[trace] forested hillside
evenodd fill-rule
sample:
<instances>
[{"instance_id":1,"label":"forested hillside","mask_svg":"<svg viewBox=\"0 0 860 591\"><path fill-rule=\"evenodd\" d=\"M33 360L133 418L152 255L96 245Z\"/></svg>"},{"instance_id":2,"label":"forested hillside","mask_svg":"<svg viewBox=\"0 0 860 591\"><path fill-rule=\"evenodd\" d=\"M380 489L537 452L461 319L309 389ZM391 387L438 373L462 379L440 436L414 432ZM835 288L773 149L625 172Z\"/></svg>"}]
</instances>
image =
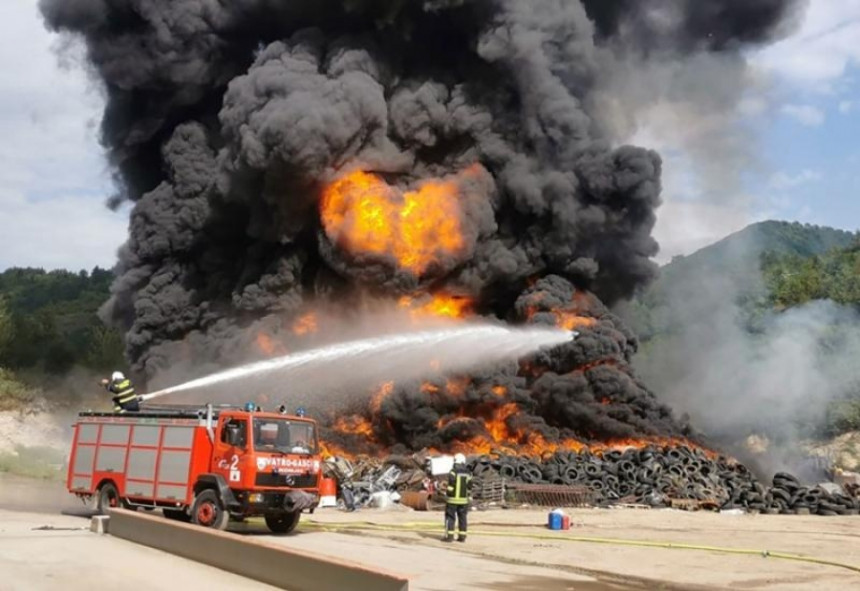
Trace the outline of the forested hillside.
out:
<instances>
[{"instance_id":1,"label":"forested hillside","mask_svg":"<svg viewBox=\"0 0 860 591\"><path fill-rule=\"evenodd\" d=\"M0 367L17 371L33 371L56 375L64 373L77 366L104 372L124 364L122 357L122 339L117 331L104 327L97 315L98 308L107 298L113 276L111 272L96 267L92 272L45 271L41 269L12 268L0 273Z\"/></svg>"},{"instance_id":2,"label":"forested hillside","mask_svg":"<svg viewBox=\"0 0 860 591\"><path fill-rule=\"evenodd\" d=\"M855 243L846 248L837 249L813 256L801 256L794 254L780 255L768 252L762 259L762 267L768 291L770 303L778 310L801 305L812 300L828 299L841 304L855 306L860 305L860 243Z\"/></svg>"},{"instance_id":3,"label":"forested hillside","mask_svg":"<svg viewBox=\"0 0 860 591\"><path fill-rule=\"evenodd\" d=\"M750 226L688 256L678 256L661 268L660 277L631 303L628 318L642 341L646 343L656 337L674 333L700 318L712 316L714 308L720 308L728 301L737 307L738 318L751 332L761 329L762 314L772 309L771 297L762 273L762 264L773 264L783 256L795 257L791 260L805 260L810 256L823 254L831 250L850 247L858 240L858 234L826 227L776 221L764 221Z\"/></svg>"}]
</instances>

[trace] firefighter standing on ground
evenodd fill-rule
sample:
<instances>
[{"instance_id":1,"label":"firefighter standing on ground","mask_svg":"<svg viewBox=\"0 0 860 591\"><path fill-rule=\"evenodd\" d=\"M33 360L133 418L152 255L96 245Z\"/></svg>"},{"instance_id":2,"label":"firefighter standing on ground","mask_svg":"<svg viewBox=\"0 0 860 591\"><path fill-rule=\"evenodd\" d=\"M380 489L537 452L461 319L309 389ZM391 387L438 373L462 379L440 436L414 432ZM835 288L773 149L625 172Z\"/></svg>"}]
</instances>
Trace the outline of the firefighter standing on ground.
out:
<instances>
[{"instance_id":1,"label":"firefighter standing on ground","mask_svg":"<svg viewBox=\"0 0 860 591\"><path fill-rule=\"evenodd\" d=\"M453 538L455 519L458 526L458 534L457 541L465 543L467 528L467 514L469 510L469 495L472 477L466 467L464 454L457 453L454 458L454 465L448 477L445 516L445 536L442 541L451 542Z\"/></svg>"},{"instance_id":2,"label":"firefighter standing on ground","mask_svg":"<svg viewBox=\"0 0 860 591\"><path fill-rule=\"evenodd\" d=\"M129 411L135 412L140 410L139 401L134 389L132 382L119 371L115 371L112 375L110 380L104 378L101 383L112 395L112 399L114 404L114 412L121 413Z\"/></svg>"}]
</instances>

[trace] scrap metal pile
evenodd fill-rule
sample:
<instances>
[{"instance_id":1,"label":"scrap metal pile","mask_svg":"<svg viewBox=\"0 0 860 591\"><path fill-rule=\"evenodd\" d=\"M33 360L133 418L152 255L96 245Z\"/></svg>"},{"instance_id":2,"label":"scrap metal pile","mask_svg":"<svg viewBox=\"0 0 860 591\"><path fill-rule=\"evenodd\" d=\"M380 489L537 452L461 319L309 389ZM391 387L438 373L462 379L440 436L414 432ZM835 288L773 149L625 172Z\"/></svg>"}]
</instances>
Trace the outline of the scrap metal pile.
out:
<instances>
[{"instance_id":1,"label":"scrap metal pile","mask_svg":"<svg viewBox=\"0 0 860 591\"><path fill-rule=\"evenodd\" d=\"M395 501L401 500L401 494L410 491L433 491L433 482L426 472L418 455L407 457L391 456L384 461L376 459L364 458L352 462L342 457L331 458L326 462L324 472L337 480L341 487L349 490L352 502L359 506L369 506L384 507Z\"/></svg>"},{"instance_id":2,"label":"scrap metal pile","mask_svg":"<svg viewBox=\"0 0 860 591\"><path fill-rule=\"evenodd\" d=\"M479 504L587 505L594 506L631 505L693 509L730 510L775 514L855 515L860 511L860 497L855 490L832 484L805 486L790 474L776 473L769 487L758 481L743 464L731 459L684 446L663 448L651 446L637 449L607 451L601 454L589 452L558 452L539 461L523 457L498 455L472 456L467 464L473 475L473 498ZM353 464L340 458L328 461L330 473L352 490L357 504L364 506L381 506L391 500L391 493L413 508L425 510L444 499L436 479L444 479L444 474L433 475L427 455L417 454L413 456L394 456L384 460L362 459ZM385 502L380 501L380 492L388 495Z\"/></svg>"}]
</instances>

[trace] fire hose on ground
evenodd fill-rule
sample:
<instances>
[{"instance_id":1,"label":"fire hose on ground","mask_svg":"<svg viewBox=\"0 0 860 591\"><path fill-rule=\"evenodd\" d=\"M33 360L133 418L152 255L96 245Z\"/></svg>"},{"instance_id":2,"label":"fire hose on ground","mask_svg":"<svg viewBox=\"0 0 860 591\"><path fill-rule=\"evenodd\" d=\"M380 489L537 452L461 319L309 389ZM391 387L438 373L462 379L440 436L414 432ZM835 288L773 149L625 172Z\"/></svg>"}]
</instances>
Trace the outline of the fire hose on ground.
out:
<instances>
[{"instance_id":1,"label":"fire hose on ground","mask_svg":"<svg viewBox=\"0 0 860 591\"><path fill-rule=\"evenodd\" d=\"M469 529L469 536L506 537L528 539L591 543L611 545L703 551L730 554L756 556L816 564L841 568L860 573L860 567L836 561L777 551L736 548L646 540L634 540L598 537L525 533L506 531L491 532ZM352 530L401 532L439 534L443 533L442 528L430 523L410 523L394 525L382 525L369 522L337 522L333 523L303 522L300 527L329 531L337 533Z\"/></svg>"}]
</instances>

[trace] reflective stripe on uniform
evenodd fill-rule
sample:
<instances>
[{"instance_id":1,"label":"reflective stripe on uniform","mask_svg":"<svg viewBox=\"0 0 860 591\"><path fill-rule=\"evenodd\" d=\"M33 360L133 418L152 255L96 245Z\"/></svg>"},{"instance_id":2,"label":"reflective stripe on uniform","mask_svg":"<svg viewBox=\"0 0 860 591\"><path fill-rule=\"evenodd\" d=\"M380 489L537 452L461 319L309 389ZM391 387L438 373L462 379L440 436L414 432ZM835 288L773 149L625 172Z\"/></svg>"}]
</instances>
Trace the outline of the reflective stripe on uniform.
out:
<instances>
[{"instance_id":1,"label":"reflective stripe on uniform","mask_svg":"<svg viewBox=\"0 0 860 591\"><path fill-rule=\"evenodd\" d=\"M129 392L124 394L118 395L115 397L118 403L122 404L130 402L136 398L136 396L133 389Z\"/></svg>"},{"instance_id":2,"label":"reflective stripe on uniform","mask_svg":"<svg viewBox=\"0 0 860 591\"><path fill-rule=\"evenodd\" d=\"M125 379L121 381L113 384L111 390L119 396L123 396L130 393L134 393L134 387L129 379Z\"/></svg>"},{"instance_id":3,"label":"reflective stripe on uniform","mask_svg":"<svg viewBox=\"0 0 860 591\"><path fill-rule=\"evenodd\" d=\"M457 505L464 505L468 504L468 484L471 479L471 475L467 473L457 473L452 471L448 477L453 477L453 486L449 483L447 487L447 503Z\"/></svg>"}]
</instances>

